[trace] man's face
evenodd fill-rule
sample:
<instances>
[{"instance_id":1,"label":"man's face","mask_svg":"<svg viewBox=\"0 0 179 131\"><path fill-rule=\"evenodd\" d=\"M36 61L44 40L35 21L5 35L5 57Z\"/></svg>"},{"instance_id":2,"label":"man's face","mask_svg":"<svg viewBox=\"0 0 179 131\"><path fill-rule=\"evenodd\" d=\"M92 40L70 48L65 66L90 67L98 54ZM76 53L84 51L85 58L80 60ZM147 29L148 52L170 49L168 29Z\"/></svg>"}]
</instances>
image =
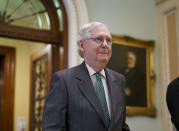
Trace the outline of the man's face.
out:
<instances>
[{"instance_id":1,"label":"man's face","mask_svg":"<svg viewBox=\"0 0 179 131\"><path fill-rule=\"evenodd\" d=\"M111 40L111 36L107 28L102 26L98 26L100 27L94 27L91 31L91 38L100 38L105 39L103 43L100 44L95 41L94 39L90 39L86 40L81 43L80 49L83 53L85 62L91 66L95 66L99 64L106 65L108 62L111 56L111 45L107 44L106 40Z\"/></svg>"}]
</instances>

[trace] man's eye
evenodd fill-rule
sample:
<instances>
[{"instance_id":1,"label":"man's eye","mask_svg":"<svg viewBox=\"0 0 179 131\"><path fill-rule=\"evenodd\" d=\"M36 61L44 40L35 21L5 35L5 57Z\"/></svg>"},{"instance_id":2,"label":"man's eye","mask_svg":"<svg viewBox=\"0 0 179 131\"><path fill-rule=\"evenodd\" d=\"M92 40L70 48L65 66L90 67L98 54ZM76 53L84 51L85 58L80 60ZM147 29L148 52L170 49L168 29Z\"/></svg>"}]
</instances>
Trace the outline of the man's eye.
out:
<instances>
[{"instance_id":1,"label":"man's eye","mask_svg":"<svg viewBox=\"0 0 179 131\"><path fill-rule=\"evenodd\" d=\"M99 37L95 39L99 42L102 42L103 40L103 39Z\"/></svg>"},{"instance_id":2,"label":"man's eye","mask_svg":"<svg viewBox=\"0 0 179 131\"><path fill-rule=\"evenodd\" d=\"M110 43L111 41L112 43L111 39L106 39L106 41Z\"/></svg>"}]
</instances>

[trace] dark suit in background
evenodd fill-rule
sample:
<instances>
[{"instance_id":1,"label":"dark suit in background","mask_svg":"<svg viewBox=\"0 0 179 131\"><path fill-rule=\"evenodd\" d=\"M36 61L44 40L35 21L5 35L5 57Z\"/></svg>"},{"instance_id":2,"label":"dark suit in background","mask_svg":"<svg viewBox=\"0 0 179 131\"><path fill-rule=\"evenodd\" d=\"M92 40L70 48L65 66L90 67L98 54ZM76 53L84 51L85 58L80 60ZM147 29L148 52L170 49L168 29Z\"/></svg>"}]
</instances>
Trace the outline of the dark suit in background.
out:
<instances>
[{"instance_id":1,"label":"dark suit in background","mask_svg":"<svg viewBox=\"0 0 179 131\"><path fill-rule=\"evenodd\" d=\"M60 71L54 74L51 81L51 89L47 97L44 109L43 120L43 130L48 131L129 131L128 127L125 123L125 107L124 96L125 80L123 76L109 69L105 68L105 72L107 79L107 83L109 88L111 103L111 118L109 128L105 126L105 119L102 108L97 98L97 96L88 73L85 63L83 63L76 67L66 70Z\"/></svg>"},{"instance_id":2,"label":"dark suit in background","mask_svg":"<svg viewBox=\"0 0 179 131\"><path fill-rule=\"evenodd\" d=\"M166 98L168 108L171 115L171 120L174 124L177 130L179 131L179 77L177 78L171 82L168 86Z\"/></svg>"}]
</instances>

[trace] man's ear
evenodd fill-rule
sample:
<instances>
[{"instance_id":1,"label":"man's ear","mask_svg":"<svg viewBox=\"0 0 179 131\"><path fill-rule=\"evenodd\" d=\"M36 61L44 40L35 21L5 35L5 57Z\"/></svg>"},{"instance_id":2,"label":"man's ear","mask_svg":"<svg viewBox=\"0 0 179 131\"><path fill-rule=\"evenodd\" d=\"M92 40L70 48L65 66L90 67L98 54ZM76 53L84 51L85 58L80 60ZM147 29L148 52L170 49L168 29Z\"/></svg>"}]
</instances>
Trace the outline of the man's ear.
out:
<instances>
[{"instance_id":1,"label":"man's ear","mask_svg":"<svg viewBox=\"0 0 179 131\"><path fill-rule=\"evenodd\" d=\"M84 52L84 41L80 40L78 44L79 44L79 48L82 53Z\"/></svg>"}]
</instances>

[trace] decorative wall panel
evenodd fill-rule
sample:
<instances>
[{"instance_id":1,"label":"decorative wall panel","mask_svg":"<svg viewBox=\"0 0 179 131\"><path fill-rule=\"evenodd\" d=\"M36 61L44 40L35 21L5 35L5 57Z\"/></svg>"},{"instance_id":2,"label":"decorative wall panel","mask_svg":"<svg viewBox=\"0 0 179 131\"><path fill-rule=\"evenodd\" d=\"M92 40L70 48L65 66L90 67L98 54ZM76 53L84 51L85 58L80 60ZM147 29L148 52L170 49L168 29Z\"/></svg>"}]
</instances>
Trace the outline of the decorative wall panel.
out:
<instances>
[{"instance_id":1,"label":"decorative wall panel","mask_svg":"<svg viewBox=\"0 0 179 131\"><path fill-rule=\"evenodd\" d=\"M43 56L35 61L34 61L33 65L32 80L32 98L31 96L32 101L32 105L31 109L32 113L31 120L31 130L34 131L40 131L43 129L41 128L42 122L42 116L44 103L47 90L48 86L47 80L48 72L48 57L49 56L45 55Z\"/></svg>"}]
</instances>

